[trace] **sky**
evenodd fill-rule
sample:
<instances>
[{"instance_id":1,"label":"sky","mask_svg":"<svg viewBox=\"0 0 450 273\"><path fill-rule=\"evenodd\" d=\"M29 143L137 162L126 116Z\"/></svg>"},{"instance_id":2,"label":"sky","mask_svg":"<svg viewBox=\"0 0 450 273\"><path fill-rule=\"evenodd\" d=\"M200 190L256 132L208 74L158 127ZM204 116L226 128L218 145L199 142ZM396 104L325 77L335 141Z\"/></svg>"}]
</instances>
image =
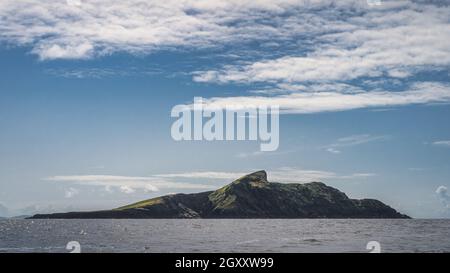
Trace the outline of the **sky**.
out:
<instances>
[{"instance_id":1,"label":"sky","mask_svg":"<svg viewBox=\"0 0 450 273\"><path fill-rule=\"evenodd\" d=\"M262 169L267 170L269 180L283 183L322 181L345 192L350 198L376 198L413 217L422 218L450 218L450 122L450 5L444 1L379 1L354 0L344 1L276 1L215 1L168 0L164 1L60 0L1 0L0 5L0 216L79 210L106 209L165 194L213 190L245 174ZM191 104L195 97L203 97L206 105L224 106L229 104L280 105L280 141L278 151L260 152L258 141L174 141L170 133L172 123L171 108L179 104Z\"/></svg>"}]
</instances>

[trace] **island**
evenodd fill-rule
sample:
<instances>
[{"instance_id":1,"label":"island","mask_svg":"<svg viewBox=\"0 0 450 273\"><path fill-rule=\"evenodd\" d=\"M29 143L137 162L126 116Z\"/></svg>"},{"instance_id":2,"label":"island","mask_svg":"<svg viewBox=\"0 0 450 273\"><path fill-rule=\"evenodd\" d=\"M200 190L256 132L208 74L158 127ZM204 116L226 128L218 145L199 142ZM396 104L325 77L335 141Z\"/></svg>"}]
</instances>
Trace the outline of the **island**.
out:
<instances>
[{"instance_id":1,"label":"island","mask_svg":"<svg viewBox=\"0 0 450 273\"><path fill-rule=\"evenodd\" d=\"M321 182L299 183L282 183L268 182L266 171L259 171L244 176L217 190L198 193L185 194L181 193L157 197L110 210L45 214L39 214L29 217L33 219L125 219L204 218L208 219L215 218L411 218L398 212L389 206L375 199L351 199L344 193Z\"/></svg>"}]
</instances>

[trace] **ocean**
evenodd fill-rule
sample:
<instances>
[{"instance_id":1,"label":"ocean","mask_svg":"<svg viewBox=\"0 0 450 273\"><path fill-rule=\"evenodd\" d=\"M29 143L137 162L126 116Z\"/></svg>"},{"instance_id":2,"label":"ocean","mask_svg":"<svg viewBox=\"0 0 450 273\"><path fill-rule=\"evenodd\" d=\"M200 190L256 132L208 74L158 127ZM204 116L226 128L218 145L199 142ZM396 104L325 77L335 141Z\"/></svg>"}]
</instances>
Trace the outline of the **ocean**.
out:
<instances>
[{"instance_id":1,"label":"ocean","mask_svg":"<svg viewBox=\"0 0 450 273\"><path fill-rule=\"evenodd\" d=\"M402 219L394 220L366 219L163 219L129 220L0 220L0 252L71 252L67 248L68 243L78 245L81 252L230 252L289 252L293 253L314 252L369 252L366 245L373 240L381 252L450 252L450 220L430 220Z\"/></svg>"}]
</instances>

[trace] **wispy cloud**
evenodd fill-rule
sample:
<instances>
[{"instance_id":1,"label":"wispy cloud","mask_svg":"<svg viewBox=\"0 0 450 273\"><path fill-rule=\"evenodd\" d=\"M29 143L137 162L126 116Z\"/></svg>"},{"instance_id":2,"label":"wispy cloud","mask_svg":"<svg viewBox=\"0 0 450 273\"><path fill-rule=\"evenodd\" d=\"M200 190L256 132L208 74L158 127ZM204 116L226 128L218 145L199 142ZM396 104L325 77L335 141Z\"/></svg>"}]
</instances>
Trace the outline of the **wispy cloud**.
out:
<instances>
[{"instance_id":1,"label":"wispy cloud","mask_svg":"<svg viewBox=\"0 0 450 273\"><path fill-rule=\"evenodd\" d=\"M416 172L420 172L426 170L426 168L416 167L411 167L407 169L410 171Z\"/></svg>"},{"instance_id":2,"label":"wispy cloud","mask_svg":"<svg viewBox=\"0 0 450 273\"><path fill-rule=\"evenodd\" d=\"M340 154L341 152L341 151L331 147L327 148L326 147L326 151L327 151L334 154Z\"/></svg>"},{"instance_id":3,"label":"wispy cloud","mask_svg":"<svg viewBox=\"0 0 450 273\"><path fill-rule=\"evenodd\" d=\"M259 156L264 154L264 152L260 151L256 151L252 152L246 152L238 153L236 156L236 157L241 158L246 158L250 157Z\"/></svg>"},{"instance_id":4,"label":"wispy cloud","mask_svg":"<svg viewBox=\"0 0 450 273\"><path fill-rule=\"evenodd\" d=\"M387 136L375 136L368 134L361 134L359 135L353 135L345 137L339 138L336 143L332 144L332 146L337 147L353 146L363 144L370 142L381 140L384 140L388 138Z\"/></svg>"},{"instance_id":5,"label":"wispy cloud","mask_svg":"<svg viewBox=\"0 0 450 273\"><path fill-rule=\"evenodd\" d=\"M339 179L355 179L359 178L361 179L373 176L376 174L369 173L338 174L330 171L316 170L310 170L298 168L287 167L283 167L267 171L269 181L283 182L287 183L298 182L325 181ZM199 179L217 179L222 180L225 182L230 182L236 179L257 170L249 170L245 172L219 172L213 171L197 172L193 172L159 175L163 177Z\"/></svg>"},{"instance_id":6,"label":"wispy cloud","mask_svg":"<svg viewBox=\"0 0 450 273\"><path fill-rule=\"evenodd\" d=\"M338 139L333 143L324 147L323 148L327 151L334 154L338 154L341 153L342 148L355 146L365 144L370 142L386 140L390 137L383 135L359 134L358 135L354 135L343 137Z\"/></svg>"},{"instance_id":7,"label":"wispy cloud","mask_svg":"<svg viewBox=\"0 0 450 273\"><path fill-rule=\"evenodd\" d=\"M107 0L58 0L44 0L40 1L28 0L17 1L11 0L2 0L0 6L0 37L10 43L33 46L32 51L42 59L56 59L60 58L75 59L106 55L116 52L128 52L134 54L144 54L163 49L187 48L191 49L212 47L218 45L257 40L281 39L288 40L293 35L306 31L317 31L321 23L290 12L294 10L302 11L311 8L325 8L334 2L313 3L289 0L285 1L224 1L170 0L166 1L150 0L146 1L140 0L121 1ZM273 24L266 20L278 18L277 23ZM330 24L329 29L338 29L340 25L334 27Z\"/></svg>"},{"instance_id":8,"label":"wispy cloud","mask_svg":"<svg viewBox=\"0 0 450 273\"><path fill-rule=\"evenodd\" d=\"M206 171L204 172L191 172L181 173L163 174L155 175L155 177L172 178L191 178L210 179L224 179L229 180L238 178L247 174L248 173L242 172L220 172L210 171Z\"/></svg>"},{"instance_id":9,"label":"wispy cloud","mask_svg":"<svg viewBox=\"0 0 450 273\"><path fill-rule=\"evenodd\" d=\"M65 198L72 198L81 193L80 189L74 185L83 186L99 187L104 191L110 193L117 191L122 193L129 194L140 192L157 192L162 190L176 192L187 190L213 190L218 188L222 184L227 184L256 170L249 170L244 172L204 171L160 174L142 177L138 176L93 175L81 175L55 176L44 178L44 180L59 183L67 183L70 187L65 190ZM359 180L376 175L372 173L362 173L340 174L330 171L301 169L301 168L284 167L268 171L269 181L287 183L296 182L300 183L304 182L319 181L344 180Z\"/></svg>"},{"instance_id":10,"label":"wispy cloud","mask_svg":"<svg viewBox=\"0 0 450 273\"><path fill-rule=\"evenodd\" d=\"M71 78L82 79L86 78L99 79L107 77L115 76L124 75L125 71L117 71L112 69L102 68L87 68L83 69L47 69L45 72L50 75L66 78Z\"/></svg>"},{"instance_id":11,"label":"wispy cloud","mask_svg":"<svg viewBox=\"0 0 450 273\"><path fill-rule=\"evenodd\" d=\"M255 105L266 106L277 105L281 108L281 113L299 113L304 114L311 113L341 111L365 108L400 106L415 104L424 104L440 102L450 102L450 86L447 84L432 82L415 83L409 90L397 92L383 91L374 91L355 93L324 92L304 93L294 93L286 95L272 96L247 96L225 97L215 97L204 100L204 108L215 109L223 109L231 105L241 106L243 109L247 105Z\"/></svg>"},{"instance_id":12,"label":"wispy cloud","mask_svg":"<svg viewBox=\"0 0 450 273\"><path fill-rule=\"evenodd\" d=\"M307 34L314 37L316 47L305 54L291 54L275 59L261 60L245 64L227 65L218 70L198 71L193 79L200 82L239 83L272 82L277 85L284 84L327 81L346 81L364 77L378 77L383 76L404 79L420 71L438 68L445 69L450 63L450 24L448 20L450 13L450 7L446 5L436 5L405 1L389 1L384 3L380 8L362 8L357 5L355 10L351 11L345 8L340 9L340 2L335 2L334 16L314 11L315 16L320 18L323 25L322 31L314 29ZM329 32L323 30L330 26L335 31ZM307 15L312 15L312 11L306 10Z\"/></svg>"},{"instance_id":13,"label":"wispy cloud","mask_svg":"<svg viewBox=\"0 0 450 273\"><path fill-rule=\"evenodd\" d=\"M249 152L242 152L237 154L236 157L241 158L245 158L263 156L273 156L284 155L297 152L297 150L295 149L292 149L284 151L268 152L259 151Z\"/></svg>"},{"instance_id":14,"label":"wispy cloud","mask_svg":"<svg viewBox=\"0 0 450 273\"><path fill-rule=\"evenodd\" d=\"M128 67L126 69L120 68L105 68L96 67L92 68L75 68L71 69L63 68L58 68L46 69L45 72L50 75L59 77L75 79L100 79L112 77L137 76L135 75L154 75L163 73L161 69L154 68L150 69L146 68Z\"/></svg>"},{"instance_id":15,"label":"wispy cloud","mask_svg":"<svg viewBox=\"0 0 450 273\"><path fill-rule=\"evenodd\" d=\"M163 176L142 177L126 176L100 175L73 175L71 176L56 176L45 178L45 180L49 181L64 182L78 185L91 186L101 186L107 191L111 191L114 189L124 193L133 193L138 190L141 190L145 192L154 192L163 189L211 189L215 187L209 185L170 181L172 180L163 179Z\"/></svg>"},{"instance_id":16,"label":"wispy cloud","mask_svg":"<svg viewBox=\"0 0 450 273\"><path fill-rule=\"evenodd\" d=\"M205 1L191 0L146 1L140 0L121 1L105 0L39 0L2 0L0 6L0 38L10 43L33 46L32 51L42 59L55 59L59 58L76 59L106 55L116 52L127 52L135 54L149 53L163 49L187 48L191 49L257 41L270 52L287 44L294 48L301 36L305 44L322 44L306 56L287 56L273 60L259 61L243 67L231 67L219 73L218 80L249 80L252 75L255 81L270 79L319 79L325 76L337 79L355 77L369 73L387 72L394 77L403 77L410 73L409 67L424 64L448 64L448 20L449 8L444 5L436 5L406 1L383 1L383 5L375 8L360 0L338 1L329 0L317 1L305 1L283 0L267 1L233 0L227 1L209 0Z\"/></svg>"},{"instance_id":17,"label":"wispy cloud","mask_svg":"<svg viewBox=\"0 0 450 273\"><path fill-rule=\"evenodd\" d=\"M193 50L233 45L232 50L223 55L235 55L237 61L199 71L192 71L193 80L200 82L254 84L261 83L268 86L263 91L282 93L274 96L266 96L218 97L209 99L206 103L217 105L235 103L261 105L280 105L284 113L311 113L369 108L385 108L413 104L450 103L450 88L448 83L424 82L409 85L399 92L379 85L361 87L355 82L375 82L380 78L402 81L420 72L447 70L450 65L450 6L430 3L407 1L383 1L382 5L374 7L361 0L337 1L330 0L312 1L278 0L274 1L199 1L193 0L143 1L83 0L65 1L3 0L0 5L0 40L10 44L32 47L32 51L42 59L77 59L108 55L117 52L127 52L133 54L147 54L161 50ZM117 71L91 69L86 71L67 71L63 73L68 77L103 77ZM257 49L244 46L243 52L235 53L241 46L256 41L262 46ZM274 47L279 48L279 56L273 57Z\"/></svg>"},{"instance_id":18,"label":"wispy cloud","mask_svg":"<svg viewBox=\"0 0 450 273\"><path fill-rule=\"evenodd\" d=\"M247 85L262 84L270 86L249 96L221 98L212 98L207 102L211 107L234 103L260 105L279 105L284 113L311 113L369 108L387 108L415 104L450 103L450 88L447 82L414 82L414 75L423 72L447 71L450 64L450 7L446 5L437 5L405 1L388 1L376 8L370 7L362 8L357 5L354 13L345 8L340 9L340 1L333 9L335 16L314 10L314 15L319 17L323 26L322 31L312 28L305 36L313 40L314 48L303 47L298 52L286 52L284 56L230 64L218 68L193 72L193 80L199 82L209 82L221 84L240 84ZM391 86L399 80L401 88ZM324 31L329 26L333 28L332 32ZM313 10L306 10L307 15ZM345 10L346 14L340 14Z\"/></svg>"},{"instance_id":19,"label":"wispy cloud","mask_svg":"<svg viewBox=\"0 0 450 273\"><path fill-rule=\"evenodd\" d=\"M308 170L297 168L287 167L283 167L270 172L269 174L272 180L280 182L302 182L321 181L325 181L347 179L363 179L369 177L375 176L377 174L371 173L363 173L341 174L335 173L335 172L319 170Z\"/></svg>"},{"instance_id":20,"label":"wispy cloud","mask_svg":"<svg viewBox=\"0 0 450 273\"><path fill-rule=\"evenodd\" d=\"M441 141L436 141L432 143L434 145L448 147L450 147L450 140L443 140Z\"/></svg>"}]
</instances>

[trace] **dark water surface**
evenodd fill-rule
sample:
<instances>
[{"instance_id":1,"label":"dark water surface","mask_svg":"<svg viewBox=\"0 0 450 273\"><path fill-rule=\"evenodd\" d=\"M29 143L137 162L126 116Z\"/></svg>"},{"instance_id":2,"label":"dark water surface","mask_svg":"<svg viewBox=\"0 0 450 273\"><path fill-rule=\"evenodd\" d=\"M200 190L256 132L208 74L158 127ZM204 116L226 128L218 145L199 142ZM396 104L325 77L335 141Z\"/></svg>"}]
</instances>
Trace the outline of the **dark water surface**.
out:
<instances>
[{"instance_id":1,"label":"dark water surface","mask_svg":"<svg viewBox=\"0 0 450 273\"><path fill-rule=\"evenodd\" d=\"M368 252L365 247L370 240L380 242L382 252L450 252L450 220L374 220L288 219L252 220L232 219L172 219L152 219L148 220L0 220L0 252L68 252L65 247L70 240L80 242L81 252Z\"/></svg>"}]
</instances>

